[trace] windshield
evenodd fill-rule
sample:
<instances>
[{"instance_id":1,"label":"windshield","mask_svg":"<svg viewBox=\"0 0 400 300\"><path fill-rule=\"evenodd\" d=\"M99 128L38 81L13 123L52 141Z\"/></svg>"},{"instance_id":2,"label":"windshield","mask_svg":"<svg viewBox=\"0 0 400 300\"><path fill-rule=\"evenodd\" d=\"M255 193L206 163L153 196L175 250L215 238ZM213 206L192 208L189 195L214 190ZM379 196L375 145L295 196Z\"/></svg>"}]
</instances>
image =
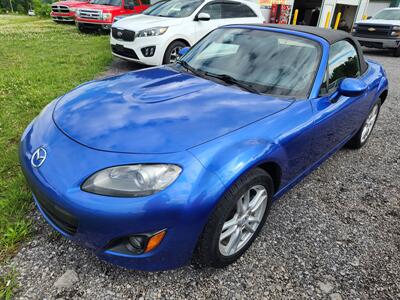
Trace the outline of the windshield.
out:
<instances>
[{"instance_id":1,"label":"windshield","mask_svg":"<svg viewBox=\"0 0 400 300\"><path fill-rule=\"evenodd\" d=\"M400 20L400 9L390 9L386 10L383 10L376 14L373 18L373 19L388 20Z\"/></svg>"},{"instance_id":2,"label":"windshield","mask_svg":"<svg viewBox=\"0 0 400 300\"><path fill-rule=\"evenodd\" d=\"M190 16L200 5L204 0L171 0L169 1L162 1L161 3L157 3L152 6L144 12L144 14L154 16L167 17L178 18L182 18Z\"/></svg>"},{"instance_id":3,"label":"windshield","mask_svg":"<svg viewBox=\"0 0 400 300\"><path fill-rule=\"evenodd\" d=\"M122 3L121 0L91 0L90 3L93 4L105 5L112 6L121 6Z\"/></svg>"},{"instance_id":4,"label":"windshield","mask_svg":"<svg viewBox=\"0 0 400 300\"><path fill-rule=\"evenodd\" d=\"M288 34L284 34L263 30L258 30L231 28L222 28L214 31L194 46L181 60L180 64L193 73L215 80L220 80L242 87L247 86L246 90L253 90L259 93L293 97L307 97L314 80L317 69L320 61L321 51L319 44L311 40Z\"/></svg>"}]
</instances>

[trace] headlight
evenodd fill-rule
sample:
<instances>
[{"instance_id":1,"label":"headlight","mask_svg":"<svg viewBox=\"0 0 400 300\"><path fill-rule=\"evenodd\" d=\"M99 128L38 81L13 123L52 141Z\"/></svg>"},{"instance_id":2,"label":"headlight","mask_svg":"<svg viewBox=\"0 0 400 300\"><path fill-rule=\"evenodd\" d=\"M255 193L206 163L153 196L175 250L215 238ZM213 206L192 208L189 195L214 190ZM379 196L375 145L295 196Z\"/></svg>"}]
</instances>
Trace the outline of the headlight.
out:
<instances>
[{"instance_id":1,"label":"headlight","mask_svg":"<svg viewBox=\"0 0 400 300\"><path fill-rule=\"evenodd\" d=\"M77 9L72 7L71 7L68 9L72 12L76 12Z\"/></svg>"},{"instance_id":2,"label":"headlight","mask_svg":"<svg viewBox=\"0 0 400 300\"><path fill-rule=\"evenodd\" d=\"M152 28L139 31L136 36L137 37L143 37L158 36L163 34L167 31L168 27L156 27Z\"/></svg>"},{"instance_id":3,"label":"headlight","mask_svg":"<svg viewBox=\"0 0 400 300\"><path fill-rule=\"evenodd\" d=\"M151 195L165 189L174 182L181 172L182 170L179 166L168 164L140 164L136 165L130 165L113 167L102 170L92 175L82 184L82 190L88 192L107 196L120 197L138 197Z\"/></svg>"},{"instance_id":4,"label":"headlight","mask_svg":"<svg viewBox=\"0 0 400 300\"><path fill-rule=\"evenodd\" d=\"M112 14L110 13L103 13L102 15L102 19L105 20L107 20L112 18Z\"/></svg>"},{"instance_id":5,"label":"headlight","mask_svg":"<svg viewBox=\"0 0 400 300\"><path fill-rule=\"evenodd\" d=\"M393 26L392 30L395 31L400 31L400 26Z\"/></svg>"}]
</instances>

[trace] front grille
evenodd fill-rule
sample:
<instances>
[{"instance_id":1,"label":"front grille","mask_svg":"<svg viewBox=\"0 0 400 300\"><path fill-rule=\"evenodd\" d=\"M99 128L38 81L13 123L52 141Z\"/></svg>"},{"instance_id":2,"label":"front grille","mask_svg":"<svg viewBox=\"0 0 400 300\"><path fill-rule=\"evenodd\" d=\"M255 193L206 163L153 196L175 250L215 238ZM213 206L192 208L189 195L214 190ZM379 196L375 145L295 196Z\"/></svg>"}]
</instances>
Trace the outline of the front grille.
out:
<instances>
[{"instance_id":1,"label":"front grille","mask_svg":"<svg viewBox=\"0 0 400 300\"><path fill-rule=\"evenodd\" d=\"M78 222L77 218L57 205L37 189L31 187L31 188L40 207L48 219L49 219L60 229L68 234L73 235L77 232Z\"/></svg>"},{"instance_id":2,"label":"front grille","mask_svg":"<svg viewBox=\"0 0 400 300\"><path fill-rule=\"evenodd\" d=\"M121 29L116 28L112 28L112 34L113 38L125 41L129 41L131 42L135 40L135 32L133 31Z\"/></svg>"},{"instance_id":3,"label":"front grille","mask_svg":"<svg viewBox=\"0 0 400 300\"><path fill-rule=\"evenodd\" d=\"M138 57L134 50L127 48L121 45L112 45L112 52L119 55L130 58L134 59L138 59Z\"/></svg>"},{"instance_id":4,"label":"front grille","mask_svg":"<svg viewBox=\"0 0 400 300\"><path fill-rule=\"evenodd\" d=\"M66 6L57 5L53 5L52 7L52 11L56 13L69 13L70 11L68 7Z\"/></svg>"},{"instance_id":5,"label":"front grille","mask_svg":"<svg viewBox=\"0 0 400 300\"><path fill-rule=\"evenodd\" d=\"M355 33L356 36L361 37L375 38L390 37L392 30L392 26L390 25L381 25L369 24L371 25L365 24L361 24L357 26Z\"/></svg>"},{"instance_id":6,"label":"front grille","mask_svg":"<svg viewBox=\"0 0 400 300\"><path fill-rule=\"evenodd\" d=\"M102 12L99 10L79 9L78 12L79 17L86 19L97 20L101 20L102 16Z\"/></svg>"},{"instance_id":7,"label":"front grille","mask_svg":"<svg viewBox=\"0 0 400 300\"><path fill-rule=\"evenodd\" d=\"M383 43L377 42L361 41L360 42L361 46L372 48L383 48Z\"/></svg>"}]
</instances>

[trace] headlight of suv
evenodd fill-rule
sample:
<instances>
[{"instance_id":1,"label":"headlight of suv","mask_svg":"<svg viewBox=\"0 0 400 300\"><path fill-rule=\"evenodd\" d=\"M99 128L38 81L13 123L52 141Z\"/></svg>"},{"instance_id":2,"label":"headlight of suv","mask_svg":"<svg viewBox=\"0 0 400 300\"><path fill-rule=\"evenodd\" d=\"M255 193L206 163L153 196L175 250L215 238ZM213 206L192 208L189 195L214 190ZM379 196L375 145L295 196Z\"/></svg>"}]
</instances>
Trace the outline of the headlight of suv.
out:
<instances>
[{"instance_id":1,"label":"headlight of suv","mask_svg":"<svg viewBox=\"0 0 400 300\"><path fill-rule=\"evenodd\" d=\"M392 29L391 35L394 36L400 37L400 26L393 26Z\"/></svg>"},{"instance_id":2,"label":"headlight of suv","mask_svg":"<svg viewBox=\"0 0 400 300\"><path fill-rule=\"evenodd\" d=\"M68 9L72 12L76 12L77 9L72 7L71 7Z\"/></svg>"},{"instance_id":3,"label":"headlight of suv","mask_svg":"<svg viewBox=\"0 0 400 300\"><path fill-rule=\"evenodd\" d=\"M170 164L138 164L136 165L132 165L118 166L105 169L98 172L89 177L82 185L82 190L88 192L101 195L117 197L139 197L151 195L163 190L173 183L178 177L182 170L179 166Z\"/></svg>"},{"instance_id":4,"label":"headlight of suv","mask_svg":"<svg viewBox=\"0 0 400 300\"><path fill-rule=\"evenodd\" d=\"M112 18L112 14L110 13L103 13L102 15L102 19L105 20L107 20Z\"/></svg>"},{"instance_id":5,"label":"headlight of suv","mask_svg":"<svg viewBox=\"0 0 400 300\"><path fill-rule=\"evenodd\" d=\"M136 37L145 37L158 36L163 34L167 31L168 27L153 27L155 28L151 28L139 31L136 35Z\"/></svg>"}]
</instances>

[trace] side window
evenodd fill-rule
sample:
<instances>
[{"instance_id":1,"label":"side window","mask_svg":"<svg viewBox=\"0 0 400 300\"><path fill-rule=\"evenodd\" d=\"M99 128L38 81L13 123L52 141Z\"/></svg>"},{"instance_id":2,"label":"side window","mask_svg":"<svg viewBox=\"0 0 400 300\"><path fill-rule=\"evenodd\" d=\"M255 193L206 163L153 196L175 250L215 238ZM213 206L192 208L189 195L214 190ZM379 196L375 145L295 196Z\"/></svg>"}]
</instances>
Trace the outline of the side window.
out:
<instances>
[{"instance_id":1,"label":"side window","mask_svg":"<svg viewBox=\"0 0 400 300\"><path fill-rule=\"evenodd\" d=\"M251 8L244 4L240 4L241 16L244 17L257 17L257 16Z\"/></svg>"},{"instance_id":2,"label":"side window","mask_svg":"<svg viewBox=\"0 0 400 300\"><path fill-rule=\"evenodd\" d=\"M125 0L125 6L132 6L137 7L135 6L140 6L140 4L139 0Z\"/></svg>"},{"instance_id":3,"label":"side window","mask_svg":"<svg viewBox=\"0 0 400 300\"><path fill-rule=\"evenodd\" d=\"M222 18L241 18L252 17L256 17L256 15L247 5L239 3L223 3L221 4Z\"/></svg>"},{"instance_id":4,"label":"side window","mask_svg":"<svg viewBox=\"0 0 400 300\"><path fill-rule=\"evenodd\" d=\"M151 1L149 0L141 0L142 5L151 5Z\"/></svg>"},{"instance_id":5,"label":"side window","mask_svg":"<svg viewBox=\"0 0 400 300\"><path fill-rule=\"evenodd\" d=\"M327 78L328 82L328 92L331 92L335 90L341 81L345 78L354 78L360 76L360 63L358 55L356 50L353 45L349 42L344 40L336 43L331 46L329 58L328 74Z\"/></svg>"},{"instance_id":6,"label":"side window","mask_svg":"<svg viewBox=\"0 0 400 300\"><path fill-rule=\"evenodd\" d=\"M240 3L223 3L221 4L222 18L224 19L237 18L241 18L240 5L241 7Z\"/></svg>"},{"instance_id":7,"label":"side window","mask_svg":"<svg viewBox=\"0 0 400 300\"><path fill-rule=\"evenodd\" d=\"M212 3L204 6L200 13L207 13L210 15L211 19L221 19L221 4L219 3Z\"/></svg>"}]
</instances>

